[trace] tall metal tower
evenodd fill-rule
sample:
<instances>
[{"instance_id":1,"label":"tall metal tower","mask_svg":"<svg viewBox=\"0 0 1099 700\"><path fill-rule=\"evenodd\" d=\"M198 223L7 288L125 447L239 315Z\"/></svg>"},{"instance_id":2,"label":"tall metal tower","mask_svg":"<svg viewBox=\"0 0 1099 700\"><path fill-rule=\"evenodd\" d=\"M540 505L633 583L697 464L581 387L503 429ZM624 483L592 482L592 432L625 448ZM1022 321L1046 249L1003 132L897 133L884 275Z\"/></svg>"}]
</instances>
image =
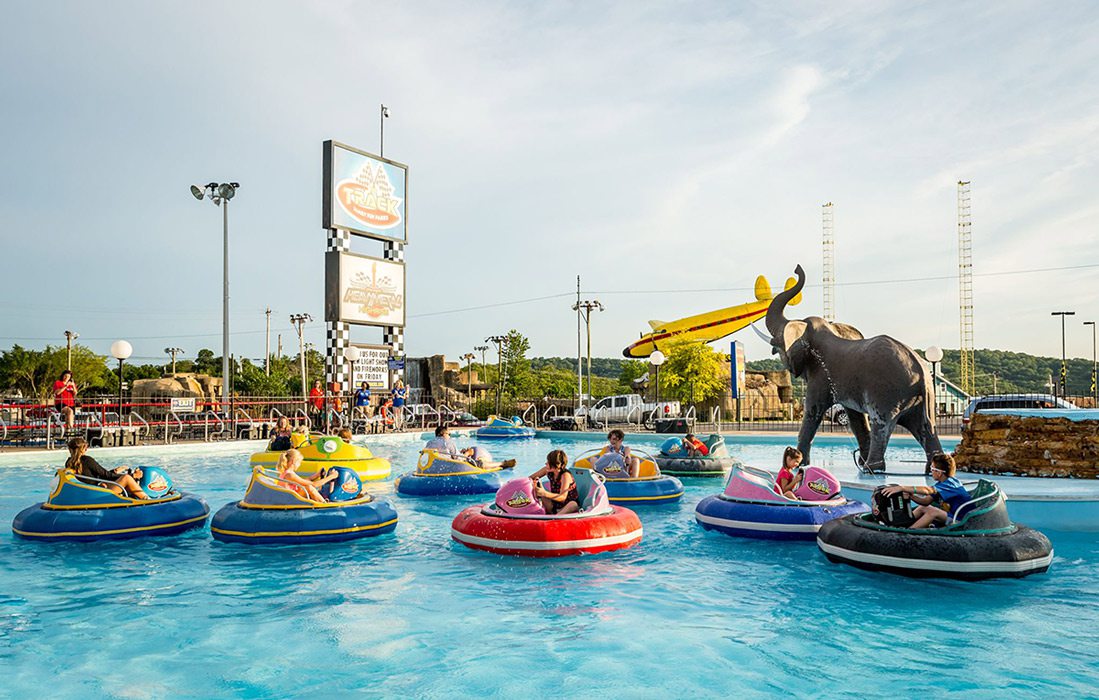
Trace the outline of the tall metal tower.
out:
<instances>
[{"instance_id":1,"label":"tall metal tower","mask_svg":"<svg viewBox=\"0 0 1099 700\"><path fill-rule=\"evenodd\" d=\"M957 217L959 256L959 300L960 322L960 387L968 394L973 395L975 374L974 355L973 304L972 249L970 209L970 181L957 181Z\"/></svg>"},{"instance_id":2,"label":"tall metal tower","mask_svg":"<svg viewBox=\"0 0 1099 700\"><path fill-rule=\"evenodd\" d=\"M822 205L822 217L823 231L822 239L823 253L823 316L826 321L835 321L835 282L834 251L835 247L833 225L833 204L830 202Z\"/></svg>"}]
</instances>

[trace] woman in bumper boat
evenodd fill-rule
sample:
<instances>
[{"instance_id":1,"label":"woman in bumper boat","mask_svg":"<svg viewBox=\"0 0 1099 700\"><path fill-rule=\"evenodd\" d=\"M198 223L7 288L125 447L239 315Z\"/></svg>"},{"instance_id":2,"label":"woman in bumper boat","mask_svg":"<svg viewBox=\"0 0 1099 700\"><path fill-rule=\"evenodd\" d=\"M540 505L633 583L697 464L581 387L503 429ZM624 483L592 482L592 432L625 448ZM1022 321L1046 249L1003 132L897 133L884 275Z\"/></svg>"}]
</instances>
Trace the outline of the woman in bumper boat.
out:
<instances>
[{"instance_id":1,"label":"woman in bumper boat","mask_svg":"<svg viewBox=\"0 0 1099 700\"><path fill-rule=\"evenodd\" d=\"M956 477L956 465L952 454L937 453L932 456L930 469L931 475L935 482L934 486L893 486L885 488L882 492L886 497L898 494L910 494L913 501L920 504L912 513L918 519L909 527L919 529L948 524L950 513L955 512L972 497Z\"/></svg>"},{"instance_id":2,"label":"woman in bumper boat","mask_svg":"<svg viewBox=\"0 0 1099 700\"><path fill-rule=\"evenodd\" d=\"M112 471L101 466L94 458L86 454L88 445L85 439L80 437L73 437L67 444L70 455L64 466L79 476L87 477L98 485L104 486L119 496L124 496L128 495L133 498L144 500L150 500L148 496L141 488L138 482L142 477L141 469L130 471L125 466L119 467Z\"/></svg>"},{"instance_id":3,"label":"woman in bumper boat","mask_svg":"<svg viewBox=\"0 0 1099 700\"><path fill-rule=\"evenodd\" d=\"M539 497L546 514L559 515L579 512L578 488L572 474L566 467L568 459L563 450L553 450L547 456L546 466L529 476L534 483L533 491L535 495ZM550 486L548 490L542 487L541 482L542 477L547 478Z\"/></svg>"}]
</instances>

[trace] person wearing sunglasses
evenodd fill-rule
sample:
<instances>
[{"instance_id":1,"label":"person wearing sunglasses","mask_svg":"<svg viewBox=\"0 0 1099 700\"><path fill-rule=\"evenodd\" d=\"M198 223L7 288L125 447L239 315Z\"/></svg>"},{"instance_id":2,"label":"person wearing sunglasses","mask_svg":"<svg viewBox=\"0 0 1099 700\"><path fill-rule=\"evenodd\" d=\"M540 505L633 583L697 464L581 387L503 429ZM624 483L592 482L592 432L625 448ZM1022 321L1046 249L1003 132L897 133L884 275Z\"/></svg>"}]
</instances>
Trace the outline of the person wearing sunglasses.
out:
<instances>
[{"instance_id":1,"label":"person wearing sunglasses","mask_svg":"<svg viewBox=\"0 0 1099 700\"><path fill-rule=\"evenodd\" d=\"M936 453L931 457L930 473L935 482L934 486L889 486L881 492L886 496L891 496L899 493L911 495L911 500L920 504L912 513L917 518L910 528L917 529L946 524L950 518L950 513L956 513L960 507L971 499L969 493L955 476L956 466L953 456L942 453Z\"/></svg>"}]
</instances>

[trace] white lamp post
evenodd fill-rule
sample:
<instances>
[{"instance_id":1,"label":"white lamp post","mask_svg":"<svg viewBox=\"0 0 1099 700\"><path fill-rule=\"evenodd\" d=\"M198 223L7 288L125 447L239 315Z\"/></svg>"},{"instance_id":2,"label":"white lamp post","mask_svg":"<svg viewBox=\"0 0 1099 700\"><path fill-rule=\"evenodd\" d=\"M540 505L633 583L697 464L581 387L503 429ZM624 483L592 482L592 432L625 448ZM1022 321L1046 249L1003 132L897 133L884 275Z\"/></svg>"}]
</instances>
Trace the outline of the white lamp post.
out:
<instances>
[{"instance_id":1,"label":"white lamp post","mask_svg":"<svg viewBox=\"0 0 1099 700\"><path fill-rule=\"evenodd\" d=\"M655 391L656 401L658 404L660 399L659 372L660 366L665 362L666 358L664 354L659 350L655 350L650 354L649 359L650 364L656 368L655 377L656 388Z\"/></svg>"},{"instance_id":2,"label":"white lamp post","mask_svg":"<svg viewBox=\"0 0 1099 700\"><path fill-rule=\"evenodd\" d=\"M937 378L937 364L942 361L944 354L941 348L937 346L930 346L925 351L925 358L932 364L933 384L933 399L935 406L933 407L934 415L938 418L938 406L937 395L938 391Z\"/></svg>"},{"instance_id":3,"label":"white lamp post","mask_svg":"<svg viewBox=\"0 0 1099 700\"><path fill-rule=\"evenodd\" d=\"M121 422L123 399L123 373L124 361L129 358L132 354L133 349L131 344L124 340L118 340L113 343L110 348L110 354L119 361L119 404L118 402L119 421Z\"/></svg>"}]
</instances>

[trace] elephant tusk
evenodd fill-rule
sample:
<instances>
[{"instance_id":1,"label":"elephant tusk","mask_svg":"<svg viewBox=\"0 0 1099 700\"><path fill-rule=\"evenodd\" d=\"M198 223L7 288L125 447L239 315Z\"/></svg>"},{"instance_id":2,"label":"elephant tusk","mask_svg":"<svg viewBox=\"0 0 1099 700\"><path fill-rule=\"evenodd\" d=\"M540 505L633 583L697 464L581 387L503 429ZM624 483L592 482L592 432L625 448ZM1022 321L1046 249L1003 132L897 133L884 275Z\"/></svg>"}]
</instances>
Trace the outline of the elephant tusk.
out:
<instances>
[{"instance_id":1,"label":"elephant tusk","mask_svg":"<svg viewBox=\"0 0 1099 700\"><path fill-rule=\"evenodd\" d=\"M772 344L773 340L771 336L763 334L753 323L749 324L752 329L759 337L761 339L767 343Z\"/></svg>"}]
</instances>

